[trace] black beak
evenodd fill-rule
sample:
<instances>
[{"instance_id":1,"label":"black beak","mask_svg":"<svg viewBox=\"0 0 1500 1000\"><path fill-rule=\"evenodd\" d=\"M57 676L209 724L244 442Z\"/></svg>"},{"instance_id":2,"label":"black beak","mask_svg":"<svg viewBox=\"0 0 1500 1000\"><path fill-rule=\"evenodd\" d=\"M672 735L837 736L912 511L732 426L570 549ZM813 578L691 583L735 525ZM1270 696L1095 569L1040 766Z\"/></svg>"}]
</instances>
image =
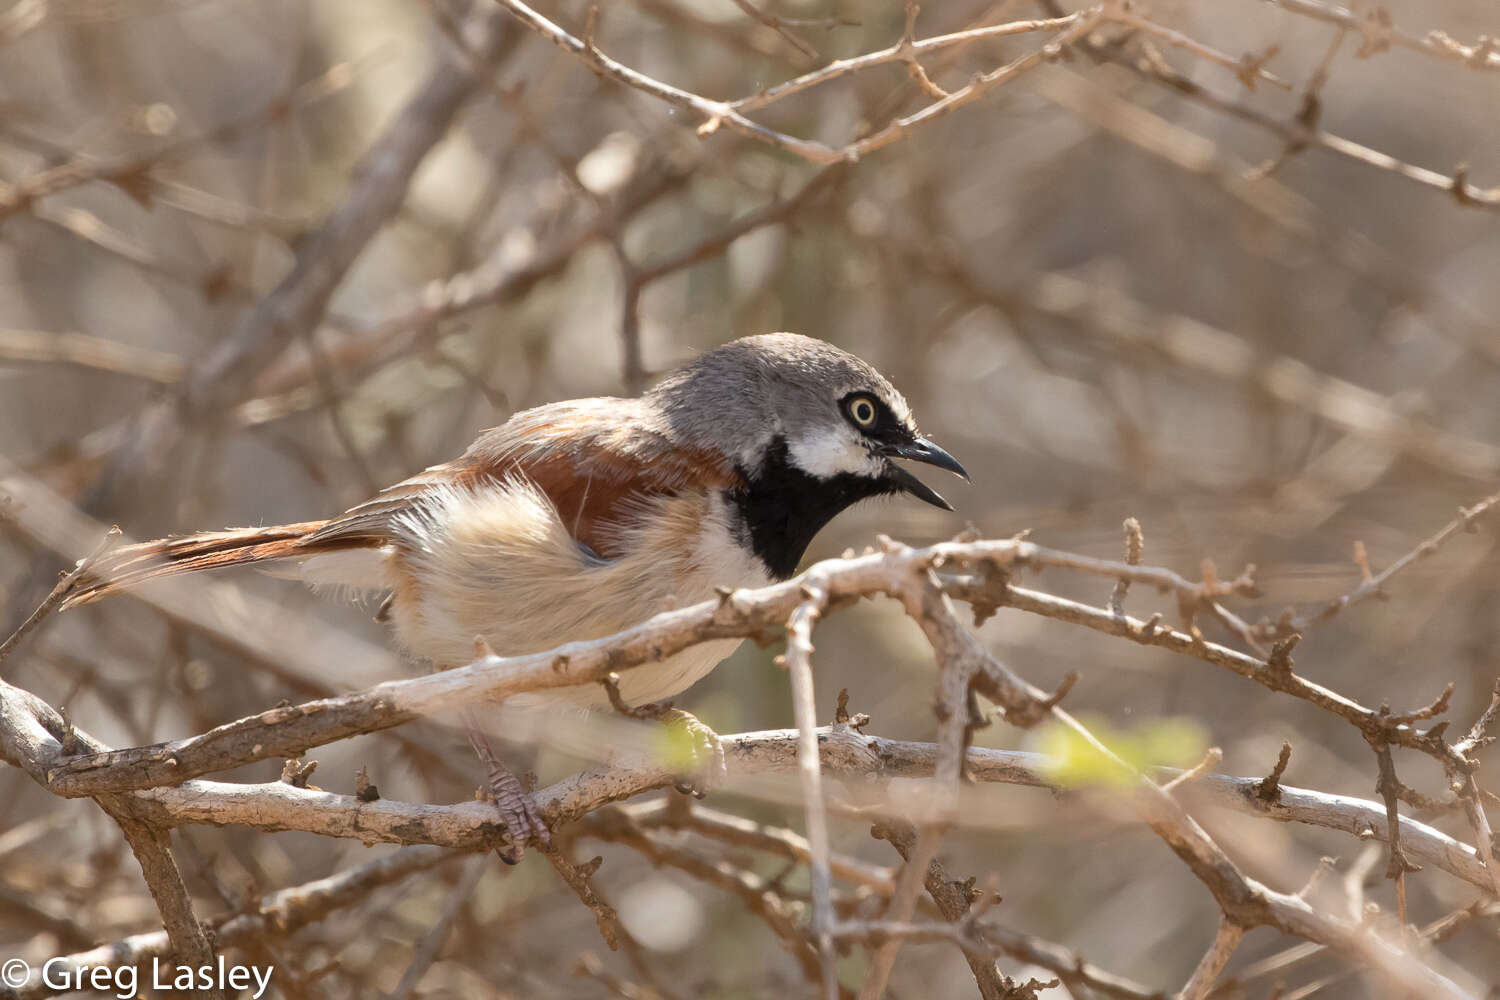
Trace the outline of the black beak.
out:
<instances>
[{"instance_id":1,"label":"black beak","mask_svg":"<svg viewBox=\"0 0 1500 1000\"><path fill-rule=\"evenodd\" d=\"M912 441L888 446L880 449L885 456L919 462L949 471L968 481L969 477L962 465L948 452L925 438L918 438ZM889 477L904 492L941 509L952 511L953 506L940 495L903 468L892 464Z\"/></svg>"}]
</instances>

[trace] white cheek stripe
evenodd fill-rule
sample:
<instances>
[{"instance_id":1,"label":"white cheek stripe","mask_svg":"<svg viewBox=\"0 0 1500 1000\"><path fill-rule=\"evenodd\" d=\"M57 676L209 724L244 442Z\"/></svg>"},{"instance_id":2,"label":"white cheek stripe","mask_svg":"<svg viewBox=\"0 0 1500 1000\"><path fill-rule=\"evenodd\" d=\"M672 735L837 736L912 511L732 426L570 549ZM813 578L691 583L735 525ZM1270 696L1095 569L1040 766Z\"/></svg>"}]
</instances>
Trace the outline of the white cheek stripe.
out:
<instances>
[{"instance_id":1,"label":"white cheek stripe","mask_svg":"<svg viewBox=\"0 0 1500 1000\"><path fill-rule=\"evenodd\" d=\"M838 430L807 435L788 441L788 453L792 464L808 474L822 478L828 478L841 473L849 473L878 476L882 470L882 463L861 441L853 436L853 431Z\"/></svg>"}]
</instances>

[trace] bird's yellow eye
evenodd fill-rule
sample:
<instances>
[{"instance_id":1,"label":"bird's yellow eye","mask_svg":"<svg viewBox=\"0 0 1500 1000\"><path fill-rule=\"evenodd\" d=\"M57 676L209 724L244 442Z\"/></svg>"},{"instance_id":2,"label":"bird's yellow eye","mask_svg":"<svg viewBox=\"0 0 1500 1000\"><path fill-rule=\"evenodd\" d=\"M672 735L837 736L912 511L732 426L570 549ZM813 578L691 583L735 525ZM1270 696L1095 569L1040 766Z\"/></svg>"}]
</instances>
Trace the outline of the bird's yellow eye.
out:
<instances>
[{"instance_id":1,"label":"bird's yellow eye","mask_svg":"<svg viewBox=\"0 0 1500 1000\"><path fill-rule=\"evenodd\" d=\"M870 427L876 422L877 414L875 405L868 397L858 396L849 401L847 408L850 416L855 423L862 427Z\"/></svg>"}]
</instances>

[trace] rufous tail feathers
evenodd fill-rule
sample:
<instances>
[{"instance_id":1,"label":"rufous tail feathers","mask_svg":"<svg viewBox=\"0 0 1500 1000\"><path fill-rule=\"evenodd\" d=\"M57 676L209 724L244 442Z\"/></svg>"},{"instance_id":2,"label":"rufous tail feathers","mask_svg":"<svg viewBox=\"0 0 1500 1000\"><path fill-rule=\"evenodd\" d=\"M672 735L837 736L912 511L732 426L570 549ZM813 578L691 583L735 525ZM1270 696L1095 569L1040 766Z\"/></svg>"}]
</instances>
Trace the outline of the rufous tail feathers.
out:
<instances>
[{"instance_id":1,"label":"rufous tail feathers","mask_svg":"<svg viewBox=\"0 0 1500 1000\"><path fill-rule=\"evenodd\" d=\"M152 579L231 566L310 555L332 548L344 547L337 544L299 545L302 539L324 525L326 520L282 525L235 529L167 538L120 547L99 557L70 587L61 605L63 609L89 603Z\"/></svg>"}]
</instances>

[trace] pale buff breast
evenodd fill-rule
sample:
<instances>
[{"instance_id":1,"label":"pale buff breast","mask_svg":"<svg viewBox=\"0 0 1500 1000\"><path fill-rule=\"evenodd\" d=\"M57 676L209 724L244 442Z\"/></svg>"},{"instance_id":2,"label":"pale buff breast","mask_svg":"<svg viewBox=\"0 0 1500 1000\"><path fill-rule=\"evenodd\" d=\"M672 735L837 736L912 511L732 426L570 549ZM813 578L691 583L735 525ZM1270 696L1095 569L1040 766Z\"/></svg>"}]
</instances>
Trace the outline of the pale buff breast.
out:
<instances>
[{"instance_id":1,"label":"pale buff breast","mask_svg":"<svg viewBox=\"0 0 1500 1000\"><path fill-rule=\"evenodd\" d=\"M539 652L570 641L598 638L635 625L660 612L710 599L716 586L760 586L770 581L760 561L735 542L729 511L718 494L694 494L654 500L637 525L623 529L620 548L628 554L612 560L596 560L575 543L550 500L523 480L503 484L442 491L398 523L398 541L387 551L384 577L393 587L392 619L399 640L412 654L444 668L472 660L475 636L481 636L501 656ZM621 694L633 704L671 697L700 679L738 646L740 640L720 640L695 646L664 661L623 672ZM602 687L592 685L511 699L515 704L544 706L608 704Z\"/></svg>"}]
</instances>

